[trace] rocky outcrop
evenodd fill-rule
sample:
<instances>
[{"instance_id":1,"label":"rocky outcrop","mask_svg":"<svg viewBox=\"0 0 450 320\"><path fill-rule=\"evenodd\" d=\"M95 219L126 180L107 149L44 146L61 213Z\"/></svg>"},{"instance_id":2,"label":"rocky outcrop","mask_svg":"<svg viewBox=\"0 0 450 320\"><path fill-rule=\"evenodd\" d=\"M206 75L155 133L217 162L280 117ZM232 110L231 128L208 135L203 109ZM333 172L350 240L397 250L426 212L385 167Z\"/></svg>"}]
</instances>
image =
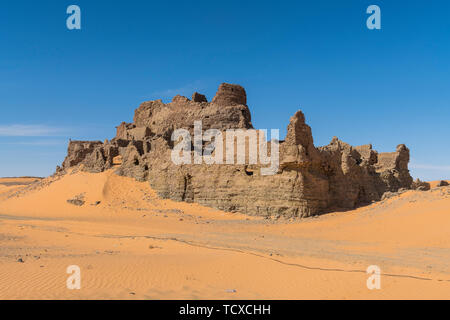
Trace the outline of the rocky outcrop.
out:
<instances>
[{"instance_id":1,"label":"rocky outcrop","mask_svg":"<svg viewBox=\"0 0 450 320\"><path fill-rule=\"evenodd\" d=\"M447 181L443 180L442 180L438 182L437 187L444 187L449 186L449 183Z\"/></svg>"},{"instance_id":2,"label":"rocky outcrop","mask_svg":"<svg viewBox=\"0 0 450 320\"><path fill-rule=\"evenodd\" d=\"M199 102L199 103L203 102L207 102L207 99L205 95L200 94L196 92L192 95L192 101L195 102Z\"/></svg>"},{"instance_id":3,"label":"rocky outcrop","mask_svg":"<svg viewBox=\"0 0 450 320\"><path fill-rule=\"evenodd\" d=\"M85 161L87 157L89 157L97 150L102 149L103 145L101 141L70 141L68 148L68 154L62 165L63 169L76 166Z\"/></svg>"},{"instance_id":4,"label":"rocky outcrop","mask_svg":"<svg viewBox=\"0 0 450 320\"><path fill-rule=\"evenodd\" d=\"M430 183L421 181L420 179L416 179L412 184L411 187L412 189L420 191L428 191L432 188L431 187Z\"/></svg>"},{"instance_id":5,"label":"rocky outcrop","mask_svg":"<svg viewBox=\"0 0 450 320\"><path fill-rule=\"evenodd\" d=\"M238 85L235 85L223 83L219 88L214 98L213 97L212 103L216 105L228 106L239 105L247 105L247 100L246 93L244 88Z\"/></svg>"},{"instance_id":6,"label":"rocky outcrop","mask_svg":"<svg viewBox=\"0 0 450 320\"><path fill-rule=\"evenodd\" d=\"M270 156L279 146L279 165L273 175L264 175L263 170L269 166L259 158L254 162L250 161L251 153L249 146L253 133L258 141L264 132L253 129L245 91L240 85L222 84L212 102L208 102L204 95L194 93L191 100L182 96L177 96L169 103L165 104L160 100L143 102L135 112L133 123L122 123L117 128L117 134L111 141L99 142L70 141L68 155L62 166L64 171L70 167L81 165L85 171L98 172L114 167L118 174L133 177L141 181L148 181L161 197L180 201L195 202L224 210L262 216L306 217L337 209L348 209L380 200L384 193L412 188L413 183L408 169L409 151L405 145L399 145L393 153L377 153L370 144L354 147L334 137L328 146L315 148L311 128L306 124L304 115L300 110L290 119L285 140L268 142L266 148ZM217 143L215 149L206 141L191 141L192 149L188 155L193 163L176 164L171 157L177 142L171 139L176 129L184 129L193 137L197 121L201 121L200 133L205 134L211 129L216 129L223 133L222 137L214 137L226 144L228 134L227 129L240 130L249 137L245 140L236 140L235 150L241 147L245 148L245 161L238 162L235 155L233 164L206 164L200 157L200 162L196 162L196 156L204 154L209 150L213 158L226 160L225 152L221 157ZM261 152L262 144L257 148Z\"/></svg>"}]
</instances>

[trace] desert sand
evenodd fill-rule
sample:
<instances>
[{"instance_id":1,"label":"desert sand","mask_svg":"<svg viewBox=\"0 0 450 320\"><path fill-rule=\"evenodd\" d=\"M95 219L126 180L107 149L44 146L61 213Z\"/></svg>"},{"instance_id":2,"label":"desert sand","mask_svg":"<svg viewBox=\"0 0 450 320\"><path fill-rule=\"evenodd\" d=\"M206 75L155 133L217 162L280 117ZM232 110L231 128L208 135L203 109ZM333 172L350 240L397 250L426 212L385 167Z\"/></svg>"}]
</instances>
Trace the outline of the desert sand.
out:
<instances>
[{"instance_id":1,"label":"desert sand","mask_svg":"<svg viewBox=\"0 0 450 320\"><path fill-rule=\"evenodd\" d=\"M392 198L350 211L333 213L305 219L291 220L275 220L224 212L192 204L160 199L147 183L141 183L129 178L118 176L111 170L96 175L75 170L64 176L41 180L30 178L0 179L0 299L450 299L450 187L433 188L429 191L408 191ZM70 290L66 287L67 269L72 264L81 268L81 290ZM366 268L375 264L381 268L381 289L368 290ZM79 206L68 203L68 199L83 199L85 205Z\"/></svg>"}]
</instances>

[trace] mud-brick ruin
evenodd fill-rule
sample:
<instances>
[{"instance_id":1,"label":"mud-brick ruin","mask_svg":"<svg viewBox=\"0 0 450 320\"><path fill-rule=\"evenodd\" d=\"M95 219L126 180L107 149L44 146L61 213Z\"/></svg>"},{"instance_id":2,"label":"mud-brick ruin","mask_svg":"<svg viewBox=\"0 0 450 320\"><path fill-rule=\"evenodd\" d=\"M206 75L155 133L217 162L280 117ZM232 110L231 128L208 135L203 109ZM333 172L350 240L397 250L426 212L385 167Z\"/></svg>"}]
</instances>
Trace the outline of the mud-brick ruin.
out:
<instances>
[{"instance_id":1,"label":"mud-brick ruin","mask_svg":"<svg viewBox=\"0 0 450 320\"><path fill-rule=\"evenodd\" d=\"M176 129L185 128L192 133L195 121L202 121L202 130L215 129L221 130L234 129L252 130L251 116L246 100L246 92L241 86L223 83L219 88L215 97L209 103L204 95L195 92L191 99L181 96L174 97L171 103L165 104L160 100L143 102L135 112L133 123L122 123L117 128L117 135L111 141L70 141L68 148L68 154L59 172L64 173L69 168L77 166L89 172L100 172L113 168L118 174L135 178L140 181L148 181L161 197L179 201L194 202L223 210L254 215L278 217L306 217L340 209L349 209L380 200L385 192L395 192L401 189L411 189L413 182L408 169L409 149L401 143L393 153L377 153L370 144L354 147L334 137L328 146L315 147L310 127L306 123L302 112L298 111L290 120L285 141L279 141L279 168L275 175L261 175L260 170L263 164L191 164L175 165L170 158L175 144L172 140L172 134Z\"/></svg>"}]
</instances>

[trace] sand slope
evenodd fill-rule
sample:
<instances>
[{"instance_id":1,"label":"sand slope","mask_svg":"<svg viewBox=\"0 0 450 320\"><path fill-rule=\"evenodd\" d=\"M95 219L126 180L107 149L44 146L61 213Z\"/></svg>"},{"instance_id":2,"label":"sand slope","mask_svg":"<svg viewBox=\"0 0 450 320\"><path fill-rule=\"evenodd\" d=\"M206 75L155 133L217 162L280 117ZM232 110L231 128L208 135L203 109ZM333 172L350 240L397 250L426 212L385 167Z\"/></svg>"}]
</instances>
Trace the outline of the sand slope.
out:
<instances>
[{"instance_id":1,"label":"sand slope","mask_svg":"<svg viewBox=\"0 0 450 320\"><path fill-rule=\"evenodd\" d=\"M0 299L30 298L37 299L180 299L184 298L203 299L279 299L450 298L450 187L436 188L428 192L410 191L391 199L352 211L335 213L299 221L271 220L223 212L198 205L159 199L147 183L140 183L109 171L98 174L75 172L60 178L50 178L23 186L0 186ZM365 269L370 265L377 265L382 269L381 290L367 290ZM82 290L66 289L66 267L78 264L82 273ZM66 201L82 197L84 206L76 206Z\"/></svg>"}]
</instances>

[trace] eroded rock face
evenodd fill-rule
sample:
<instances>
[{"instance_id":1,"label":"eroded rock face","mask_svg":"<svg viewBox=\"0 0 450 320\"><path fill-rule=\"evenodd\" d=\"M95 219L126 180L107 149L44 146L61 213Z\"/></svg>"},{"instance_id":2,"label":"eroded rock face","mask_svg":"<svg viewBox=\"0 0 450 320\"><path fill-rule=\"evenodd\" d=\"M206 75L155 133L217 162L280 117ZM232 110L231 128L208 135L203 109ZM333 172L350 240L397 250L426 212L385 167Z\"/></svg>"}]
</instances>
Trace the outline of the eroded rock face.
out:
<instances>
[{"instance_id":1,"label":"eroded rock face","mask_svg":"<svg viewBox=\"0 0 450 320\"><path fill-rule=\"evenodd\" d=\"M101 148L103 145L101 141L70 141L68 148L68 154L62 165L62 168L65 169L76 166L85 161L87 157L91 155L97 148Z\"/></svg>"},{"instance_id":2,"label":"eroded rock face","mask_svg":"<svg viewBox=\"0 0 450 320\"><path fill-rule=\"evenodd\" d=\"M427 182L424 182L419 179L417 179L412 183L411 187L412 189L420 191L428 191L431 189L431 185Z\"/></svg>"},{"instance_id":3,"label":"eroded rock face","mask_svg":"<svg viewBox=\"0 0 450 320\"><path fill-rule=\"evenodd\" d=\"M378 201L383 194L388 191L395 192L402 188L411 188L412 180L407 165L409 158L409 150L403 145L397 146L397 152L391 153L379 153L372 149L372 145L366 145L353 147L335 137L329 145L318 148L325 163L327 175L330 182L330 202L337 208L352 208L356 206L367 204L373 201Z\"/></svg>"},{"instance_id":4,"label":"eroded rock face","mask_svg":"<svg viewBox=\"0 0 450 320\"><path fill-rule=\"evenodd\" d=\"M145 102L135 111L133 126L137 128L147 127L153 135L161 137L169 141L174 130L180 128L184 128L189 130L193 135L194 122L201 120L204 131L211 128L220 130L233 129L248 129L253 128L251 121L250 111L246 105L245 90L242 97L242 87L231 85L221 85L217 94L212 103L208 103L197 94L192 101L185 97L179 96L174 97L171 103L165 104L160 100ZM230 92L229 98L225 93ZM231 101L227 105L226 101Z\"/></svg>"},{"instance_id":5,"label":"eroded rock face","mask_svg":"<svg viewBox=\"0 0 450 320\"><path fill-rule=\"evenodd\" d=\"M196 92L192 95L192 101L195 102L199 102L199 103L203 102L207 102L207 100L206 96Z\"/></svg>"},{"instance_id":6,"label":"eroded rock face","mask_svg":"<svg viewBox=\"0 0 450 320\"><path fill-rule=\"evenodd\" d=\"M180 201L194 202L224 210L262 216L305 217L337 209L349 209L378 200L387 192L396 192L400 189L410 189L413 182L408 170L409 150L405 145L399 145L393 153L378 153L369 145L353 147L335 137L328 146L315 148L311 129L305 122L305 115L299 110L290 120L285 141L279 143L280 154L278 171L273 175L262 175L260 169L267 166L260 163L249 163L247 158L243 164L189 164L177 165L170 159L175 144L171 138L174 131L183 127L193 136L195 121L202 121L202 133L209 129L217 129L223 132L228 129L240 129L247 134L253 129L250 113L246 103L246 92L240 85L222 84L212 102L208 103L204 95L194 93L191 100L182 96L177 96L169 103L165 104L160 100L144 102L135 112L133 123L123 123L117 127L116 137L104 143L98 142L70 141L68 155L63 164L63 170L73 166L83 165L84 170L98 172L115 167L118 174L132 177L149 183L162 197ZM208 145L203 144L197 152L203 152ZM269 142L267 148L270 152L273 145ZM195 151L191 151L192 159Z\"/></svg>"},{"instance_id":7,"label":"eroded rock face","mask_svg":"<svg viewBox=\"0 0 450 320\"><path fill-rule=\"evenodd\" d=\"M446 181L442 180L438 182L437 187L444 187L449 186L449 183Z\"/></svg>"},{"instance_id":8,"label":"eroded rock face","mask_svg":"<svg viewBox=\"0 0 450 320\"><path fill-rule=\"evenodd\" d=\"M228 84L224 83L220 85L220 86L215 96L212 101L213 104L225 106L238 105L247 105L247 100L246 93L244 88L238 85Z\"/></svg>"}]
</instances>

